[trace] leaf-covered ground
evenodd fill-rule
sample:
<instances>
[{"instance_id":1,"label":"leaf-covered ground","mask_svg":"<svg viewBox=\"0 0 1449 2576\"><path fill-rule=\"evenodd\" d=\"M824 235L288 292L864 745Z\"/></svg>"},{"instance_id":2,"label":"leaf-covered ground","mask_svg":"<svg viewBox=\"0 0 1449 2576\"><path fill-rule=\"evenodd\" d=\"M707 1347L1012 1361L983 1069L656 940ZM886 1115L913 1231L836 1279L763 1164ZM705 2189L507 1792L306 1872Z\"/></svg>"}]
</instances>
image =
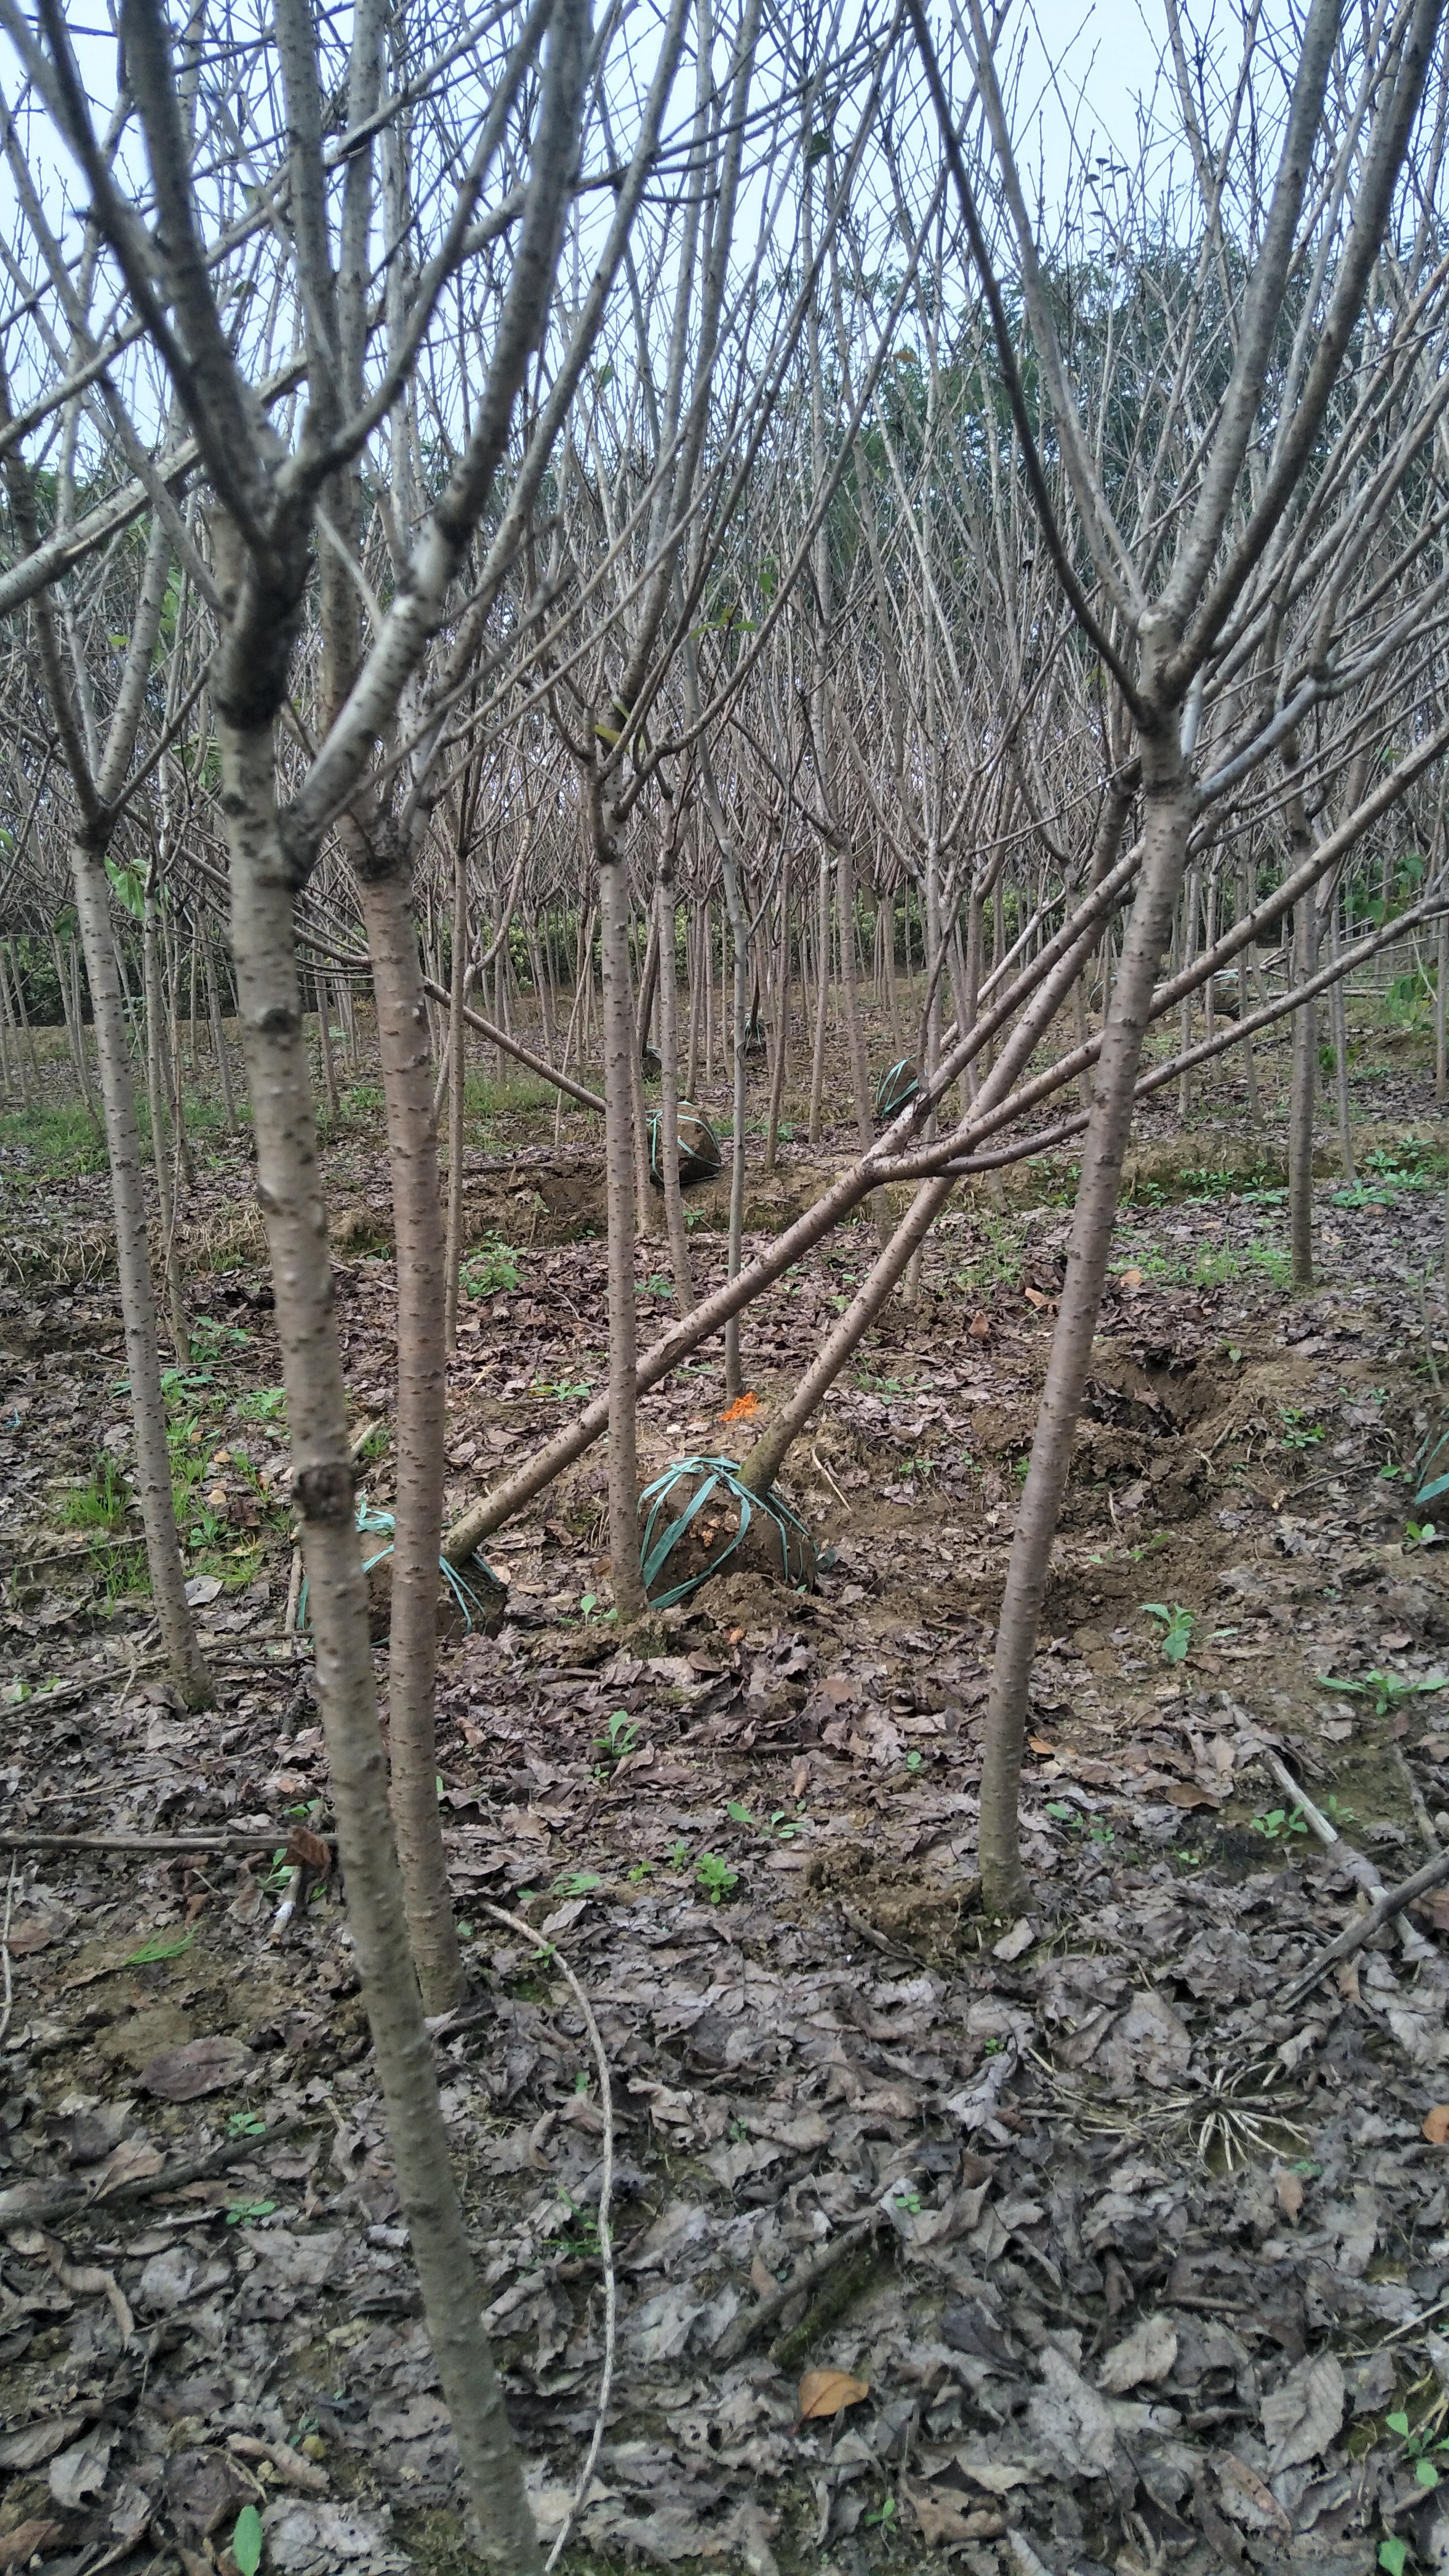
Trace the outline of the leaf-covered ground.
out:
<instances>
[{"instance_id":1,"label":"leaf-covered ground","mask_svg":"<svg viewBox=\"0 0 1449 2576\"><path fill-rule=\"evenodd\" d=\"M974 1875L979 1733L991 1636L1070 1214L1060 1173L947 1222L913 1305L895 1304L791 1464L789 1488L826 1554L817 1594L732 1572L620 1639L609 1617L597 1457L496 1544L508 1623L444 1650L438 1770L475 2001L436 2038L458 2168L541 2523L555 2529L590 2438L603 2354L600 2092L585 2029L549 1944L581 1978L608 2049L616 2123L617 2372L597 2477L565 2567L863 2571L951 2563L976 2575L1449 2565L1435 2460L1449 2394L1449 2171L1431 2112L1449 2093L1447 1907L1432 1899L1290 2010L1288 1981L1433 1839L1449 1742L1449 1551L1407 1540L1407 1469L1437 1422L1443 1335L1443 1188L1431 1150L1425 1085L1407 1075L1372 1098L1381 1156L1356 1192L1320 1185L1318 1291L1285 1291L1280 1183L1242 1171L1242 1129L1198 1127L1170 1185L1169 1122L1147 1130L1137 1199L1126 1206L1037 1665L1026 1814L1033 1911L1011 1926L981 1918ZM276 2569L461 2567L452 2449L412 2282L337 1888L324 1885L283 1933L273 1853L45 1852L40 1835L247 1832L326 1809L326 1762L300 1658L286 1644L285 1436L264 1274L241 1238L237 1162L201 1174L186 1222L226 1262L189 1283L213 1328L170 1388L178 1481L218 1708L193 1718L170 1703L127 1533L119 1320L104 1263L103 1180L35 1194L16 1152L0 1427L6 1541L4 1827L15 1840L2 2086L0 2567L223 2570L239 2516L255 2507ZM557 1153L521 1119L469 1173L479 1252L452 1391L453 1502L549 1427L602 1365L604 1268L578 1142ZM357 1129L333 1146L333 1196L352 1212L340 1302L369 1502L388 1508L391 1279L382 1177ZM811 1349L870 1257L867 1227L843 1234L746 1322L746 1369L762 1404ZM644 1407L644 1460L744 1448L711 1353ZM1302 1829L1272 1753L1343 1830L1331 1852ZM640 1246L640 1309L669 1313L661 1247ZM776 1223L810 1160L791 1148L757 1217ZM63 1286L55 1248L91 1226L99 1251ZM693 1236L701 1285L721 1270L710 1219Z\"/></svg>"}]
</instances>

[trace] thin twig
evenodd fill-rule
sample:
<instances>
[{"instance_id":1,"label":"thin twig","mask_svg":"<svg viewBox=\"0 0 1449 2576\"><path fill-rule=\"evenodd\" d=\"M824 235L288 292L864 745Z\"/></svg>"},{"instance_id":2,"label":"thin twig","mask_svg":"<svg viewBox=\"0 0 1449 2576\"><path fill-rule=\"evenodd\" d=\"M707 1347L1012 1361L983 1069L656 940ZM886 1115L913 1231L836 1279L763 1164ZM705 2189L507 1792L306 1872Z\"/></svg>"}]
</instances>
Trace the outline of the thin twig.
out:
<instances>
[{"instance_id":1,"label":"thin twig","mask_svg":"<svg viewBox=\"0 0 1449 2576\"><path fill-rule=\"evenodd\" d=\"M868 2239L878 2225L878 2212L874 2210L796 2269L790 2281L765 2294L745 2316L736 2318L717 2348L719 2361L724 2365L738 2357L766 2326L770 2325L798 2295L813 2291L821 2280Z\"/></svg>"},{"instance_id":2,"label":"thin twig","mask_svg":"<svg viewBox=\"0 0 1449 2576\"><path fill-rule=\"evenodd\" d=\"M853 1516L853 1508L829 1469L821 1459L817 1448L812 1448L810 1453L813 1463L824 1480L829 1484L847 1513Z\"/></svg>"},{"instance_id":3,"label":"thin twig","mask_svg":"<svg viewBox=\"0 0 1449 2576\"><path fill-rule=\"evenodd\" d=\"M598 2071L603 2132L602 2162L597 2224L605 2294L604 2353L594 2430L588 2454L564 2519L545 2563L545 2576L554 2568L588 2495L603 2438L615 2364L617 2305L617 2289L609 2216L613 2184L614 2122L610 2073L604 2043L586 1993L562 1954L522 1919L486 1902L477 1910L527 1940L532 1948L549 1950L582 2013Z\"/></svg>"},{"instance_id":4,"label":"thin twig","mask_svg":"<svg viewBox=\"0 0 1449 2576\"><path fill-rule=\"evenodd\" d=\"M1277 1754L1271 1748L1264 1748L1262 1758L1278 1785L1301 1813L1308 1827L1325 1848L1334 1848L1341 1839L1339 1832L1320 1811Z\"/></svg>"},{"instance_id":5,"label":"thin twig","mask_svg":"<svg viewBox=\"0 0 1449 2576\"><path fill-rule=\"evenodd\" d=\"M62 1853L88 1851L222 1855L275 1848L288 1842L293 1826L286 1822L257 1828L186 1834L61 1834L30 1831L0 1831L0 1850ZM335 1835L323 1835L319 1839L335 1841Z\"/></svg>"},{"instance_id":6,"label":"thin twig","mask_svg":"<svg viewBox=\"0 0 1449 2576\"><path fill-rule=\"evenodd\" d=\"M1314 1988L1333 1965L1359 1951L1383 1925L1392 1920L1423 1893L1449 1879L1449 1850L1445 1850L1397 1888L1385 1888L1366 1913L1321 1952L1316 1960L1281 1988L1277 2001L1279 2009L1291 2009Z\"/></svg>"},{"instance_id":7,"label":"thin twig","mask_svg":"<svg viewBox=\"0 0 1449 2576\"><path fill-rule=\"evenodd\" d=\"M15 1882L19 1864L18 1852L12 1859L7 1886L3 1925L0 1929L0 1965L3 1969L3 2001L0 2005L0 2042L5 2038L11 2017L13 2001L13 1976L9 1942L9 1935Z\"/></svg>"},{"instance_id":8,"label":"thin twig","mask_svg":"<svg viewBox=\"0 0 1449 2576\"><path fill-rule=\"evenodd\" d=\"M262 2134L225 2141L205 2153L156 2174L118 2182L112 2189L97 2191L84 2181L61 2181L42 2197L29 2197L43 2190L39 2184L21 2184L0 2194L0 2220L6 2223L32 2218L42 2220L60 2214L94 2208L107 2213L126 2199L163 2198L191 2183L212 2178L315 2122L315 2113L306 2112L282 2122Z\"/></svg>"}]
</instances>

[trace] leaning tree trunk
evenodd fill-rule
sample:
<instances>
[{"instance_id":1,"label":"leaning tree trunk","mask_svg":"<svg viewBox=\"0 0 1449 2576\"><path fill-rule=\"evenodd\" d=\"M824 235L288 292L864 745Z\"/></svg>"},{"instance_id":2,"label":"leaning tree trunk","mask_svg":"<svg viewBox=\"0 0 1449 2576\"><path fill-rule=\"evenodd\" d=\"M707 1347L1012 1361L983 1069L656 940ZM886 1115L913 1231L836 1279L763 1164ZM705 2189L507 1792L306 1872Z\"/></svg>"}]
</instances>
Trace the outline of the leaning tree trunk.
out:
<instances>
[{"instance_id":1,"label":"leaning tree trunk","mask_svg":"<svg viewBox=\"0 0 1449 2576\"><path fill-rule=\"evenodd\" d=\"M505 2576L533 2576L541 2562L520 2466L481 2322L481 2290L453 2175L419 1988L410 1950L369 1645L366 1590L356 1530L347 1413L293 937L293 892L274 803L274 756L270 730L240 730L217 706L232 883L232 917L240 1018L292 1442L293 1489L315 1634L315 1670L353 1939L398 2183L435 2358L487 2564Z\"/></svg>"},{"instance_id":2,"label":"leaning tree trunk","mask_svg":"<svg viewBox=\"0 0 1449 2576\"><path fill-rule=\"evenodd\" d=\"M434 1697L446 1423L444 1232L431 1096L431 1052L408 876L399 868L369 874L363 850L352 849L372 970L386 1114L396 1248L397 1401L394 1430L396 1477L391 1583L388 1702L392 1805L409 1932L426 2012L452 2010L467 1990L447 1878L437 1787Z\"/></svg>"},{"instance_id":3,"label":"leaning tree trunk","mask_svg":"<svg viewBox=\"0 0 1449 2576\"><path fill-rule=\"evenodd\" d=\"M1039 1620L1114 1229L1136 1080L1155 980L1168 942L1186 859L1192 792L1174 718L1163 733L1143 741L1144 834L1141 875L1103 1032L1068 1250L1066 1277L1013 1545L998 1627L988 1708L980 1805L980 1862L984 1903L994 1913L1017 1912L1028 1895L1020 1854L1019 1787L1028 1688Z\"/></svg>"},{"instance_id":4,"label":"leaning tree trunk","mask_svg":"<svg viewBox=\"0 0 1449 2576\"><path fill-rule=\"evenodd\" d=\"M70 851L81 942L90 992L109 1163L123 1323L136 1450L136 1477L153 1595L169 1670L191 1708L210 1705L211 1686L187 1602L175 1514L160 1371L158 1321L150 1265L141 1155L124 1010L111 933L108 881L101 856L77 840Z\"/></svg>"}]
</instances>

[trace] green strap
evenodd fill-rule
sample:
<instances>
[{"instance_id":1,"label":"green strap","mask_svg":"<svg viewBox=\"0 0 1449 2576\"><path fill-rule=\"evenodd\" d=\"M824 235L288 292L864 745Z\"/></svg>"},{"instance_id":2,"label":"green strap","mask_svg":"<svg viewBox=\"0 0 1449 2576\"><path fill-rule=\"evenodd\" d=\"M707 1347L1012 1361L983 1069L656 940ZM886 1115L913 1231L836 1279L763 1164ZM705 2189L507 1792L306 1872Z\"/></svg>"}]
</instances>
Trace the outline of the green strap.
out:
<instances>
[{"instance_id":1,"label":"green strap","mask_svg":"<svg viewBox=\"0 0 1449 2576\"><path fill-rule=\"evenodd\" d=\"M356 1525L358 1532L365 1535L386 1535L388 1543L363 1560L362 1571L365 1577L394 1550L395 1517L368 1505L364 1492L358 1498ZM440 1556L439 1568L449 1585L465 1620L465 1633L471 1633L474 1625L472 1611L476 1609L481 1620L485 1606L481 1597L446 1559ZM305 1577L298 1596L297 1633L306 1627L307 1583ZM485 1572L496 1584L499 1578L485 1559L478 1559Z\"/></svg>"},{"instance_id":2,"label":"green strap","mask_svg":"<svg viewBox=\"0 0 1449 2576\"><path fill-rule=\"evenodd\" d=\"M737 1460L697 1455L675 1463L649 1485L640 1496L641 1505L649 1506L641 1541L641 1569L646 1595L678 1542L716 1491L722 1487L740 1506L740 1526L727 1547L702 1570L651 1601L653 1608L673 1607L721 1569L742 1544L755 1510L764 1511L780 1532L783 1570L788 1580L791 1530L803 1544L809 1537L804 1525L779 1496L753 1494L740 1480ZM687 1506L656 1541L654 1533L665 1500L681 1478L697 1475L703 1479Z\"/></svg>"}]
</instances>

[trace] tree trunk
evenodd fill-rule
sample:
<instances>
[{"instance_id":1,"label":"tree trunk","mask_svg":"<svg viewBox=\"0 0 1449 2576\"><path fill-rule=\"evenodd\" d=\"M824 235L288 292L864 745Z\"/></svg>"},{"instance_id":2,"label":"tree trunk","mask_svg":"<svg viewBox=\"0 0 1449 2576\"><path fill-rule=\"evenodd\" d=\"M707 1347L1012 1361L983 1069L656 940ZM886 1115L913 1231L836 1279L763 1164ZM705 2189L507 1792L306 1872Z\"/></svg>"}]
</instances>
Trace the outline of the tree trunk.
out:
<instances>
[{"instance_id":1,"label":"tree trunk","mask_svg":"<svg viewBox=\"0 0 1449 2576\"><path fill-rule=\"evenodd\" d=\"M1313 1148L1317 1061L1317 1005L1309 1000L1294 1013L1289 1128L1289 1232L1294 1286L1305 1289L1313 1286ZM1311 888L1294 908L1294 979L1301 983L1310 978L1316 969L1317 911L1316 892Z\"/></svg>"},{"instance_id":2,"label":"tree trunk","mask_svg":"<svg viewBox=\"0 0 1449 2576\"><path fill-rule=\"evenodd\" d=\"M400 871L370 875L360 850L353 854L372 971L386 1116L396 1247L397 1401L394 1428L396 1471L391 1587L388 1699L392 1802L408 1927L426 2012L451 2010L467 1991L446 1874L436 1779L434 1692L446 1425L444 1234L431 1099L428 1029L409 882Z\"/></svg>"},{"instance_id":3,"label":"tree trunk","mask_svg":"<svg viewBox=\"0 0 1449 2576\"><path fill-rule=\"evenodd\" d=\"M242 732L218 706L233 897L233 929L241 1028L253 1113L259 1197L266 1225L294 1462L293 1487L316 1641L315 1671L355 1950L401 2200L423 2297L429 2334L487 2564L502 2576L535 2576L541 2561L518 2459L481 2324L481 2290L457 2194L408 1934L387 1789L368 1634L366 1591L355 1524L348 1423L293 941L293 895L275 810L271 732Z\"/></svg>"},{"instance_id":4,"label":"tree trunk","mask_svg":"<svg viewBox=\"0 0 1449 2576\"><path fill-rule=\"evenodd\" d=\"M222 1096L224 1117L227 1134L234 1137L237 1132L237 1119L225 1044L223 1023L211 936L208 929L203 941L203 955L208 1015Z\"/></svg>"},{"instance_id":5,"label":"tree trunk","mask_svg":"<svg viewBox=\"0 0 1449 2576\"><path fill-rule=\"evenodd\" d=\"M675 925L676 913L671 850L662 865L656 896L660 963L659 1010L661 1077L659 1112L659 1169L678 1314L687 1313L695 1303L680 1180L678 1144L678 1048Z\"/></svg>"},{"instance_id":6,"label":"tree trunk","mask_svg":"<svg viewBox=\"0 0 1449 2576\"><path fill-rule=\"evenodd\" d=\"M831 881L829 852L821 849L817 887L816 973L816 1000L808 1131L808 1141L812 1147L819 1144L821 1129L825 1050L827 1040L830 980L831 916Z\"/></svg>"},{"instance_id":7,"label":"tree trunk","mask_svg":"<svg viewBox=\"0 0 1449 2576\"><path fill-rule=\"evenodd\" d=\"M190 1708L210 1706L212 1687L186 1600L175 1513L161 1384L158 1325L149 1257L141 1156L124 1011L111 934L108 882L102 858L79 841L71 843L71 861L78 922L90 990L109 1164L131 1408L136 1448L136 1479L154 1599L169 1671Z\"/></svg>"},{"instance_id":8,"label":"tree trunk","mask_svg":"<svg viewBox=\"0 0 1449 2576\"><path fill-rule=\"evenodd\" d=\"M1141 876L1116 975L1094 1083L1094 1100L1085 1134L1063 1293L1012 1550L998 1628L988 1709L980 1810L980 1860L984 1900L991 1913L1019 1912L1027 1896L1019 1842L1019 1784L1028 1688L1040 1613L1116 1218L1136 1080L1155 977L1167 945L1186 861L1192 790L1174 719L1164 734L1143 738L1144 833Z\"/></svg>"},{"instance_id":9,"label":"tree trunk","mask_svg":"<svg viewBox=\"0 0 1449 2576\"><path fill-rule=\"evenodd\" d=\"M1341 978L1332 985L1330 1006L1335 1062L1335 1088L1341 1162L1345 1179L1351 1185L1356 1177L1352 1137L1345 980ZM1340 953L1339 924L1340 892L1336 887L1330 897L1330 924L1331 953L1335 961ZM1439 932L1441 952L1446 926L1441 922Z\"/></svg>"},{"instance_id":10,"label":"tree trunk","mask_svg":"<svg viewBox=\"0 0 1449 2576\"><path fill-rule=\"evenodd\" d=\"M640 1566L635 1376L637 1343L635 1264L634 1094L637 1066L628 947L628 884L624 861L614 836L614 817L604 806L596 776L590 780L599 876L599 908L602 954L610 1404L608 1478L611 1575L616 1610L621 1624L638 1616L646 1605Z\"/></svg>"},{"instance_id":11,"label":"tree trunk","mask_svg":"<svg viewBox=\"0 0 1449 2576\"><path fill-rule=\"evenodd\" d=\"M450 967L449 1094L447 1221L445 1264L446 1293L445 1344L449 1358L456 1349L460 1272L463 1248L463 1196L464 1118L466 1099L466 1024L463 1015L467 997L468 883L463 831L460 827L454 854L454 897Z\"/></svg>"},{"instance_id":12,"label":"tree trunk","mask_svg":"<svg viewBox=\"0 0 1449 2576\"><path fill-rule=\"evenodd\" d=\"M163 1272L166 1280L173 1343L179 1365L184 1369L190 1361L190 1334L175 1244L175 1205L166 1153L166 1077L163 1053L164 1039L156 897L148 884L143 931L143 958L145 1013L145 1052L153 1168L157 1186Z\"/></svg>"}]
</instances>

